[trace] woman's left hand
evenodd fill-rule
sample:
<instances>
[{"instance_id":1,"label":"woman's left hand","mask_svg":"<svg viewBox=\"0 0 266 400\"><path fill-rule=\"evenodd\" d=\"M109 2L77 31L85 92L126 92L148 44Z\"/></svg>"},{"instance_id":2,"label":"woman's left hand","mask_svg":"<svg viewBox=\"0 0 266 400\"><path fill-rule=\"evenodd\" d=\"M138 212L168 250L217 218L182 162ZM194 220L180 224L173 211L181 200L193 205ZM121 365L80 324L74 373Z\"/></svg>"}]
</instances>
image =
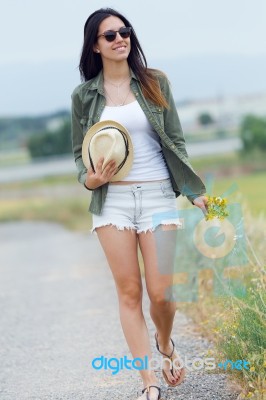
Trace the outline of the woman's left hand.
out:
<instances>
[{"instance_id":1,"label":"woman's left hand","mask_svg":"<svg viewBox=\"0 0 266 400\"><path fill-rule=\"evenodd\" d=\"M207 215L208 210L207 209L207 197L205 196L200 196L196 198L193 201L194 205L200 208L205 216L206 213Z\"/></svg>"}]
</instances>

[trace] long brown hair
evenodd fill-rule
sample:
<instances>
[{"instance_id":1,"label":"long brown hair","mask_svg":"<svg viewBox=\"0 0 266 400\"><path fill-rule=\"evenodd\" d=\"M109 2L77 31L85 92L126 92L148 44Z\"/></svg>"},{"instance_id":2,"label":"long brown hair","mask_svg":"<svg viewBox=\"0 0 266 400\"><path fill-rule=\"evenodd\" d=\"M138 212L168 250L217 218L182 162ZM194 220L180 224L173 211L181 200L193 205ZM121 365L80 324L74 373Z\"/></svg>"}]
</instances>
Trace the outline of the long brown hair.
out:
<instances>
[{"instance_id":1,"label":"long brown hair","mask_svg":"<svg viewBox=\"0 0 266 400\"><path fill-rule=\"evenodd\" d=\"M103 66L100 54L93 52L93 46L97 41L98 29L101 22L109 16L114 16L120 18L124 23L126 27L131 27L131 50L128 57L128 63L130 67L140 81L144 97L157 105L168 108L168 104L160 88L160 85L158 79L158 73L162 74L161 72L147 68L147 62L144 54L131 23L122 15L118 12L110 8L103 8L96 11L89 16L84 27L84 39L79 66L80 73L82 82L96 77L103 67Z\"/></svg>"}]
</instances>

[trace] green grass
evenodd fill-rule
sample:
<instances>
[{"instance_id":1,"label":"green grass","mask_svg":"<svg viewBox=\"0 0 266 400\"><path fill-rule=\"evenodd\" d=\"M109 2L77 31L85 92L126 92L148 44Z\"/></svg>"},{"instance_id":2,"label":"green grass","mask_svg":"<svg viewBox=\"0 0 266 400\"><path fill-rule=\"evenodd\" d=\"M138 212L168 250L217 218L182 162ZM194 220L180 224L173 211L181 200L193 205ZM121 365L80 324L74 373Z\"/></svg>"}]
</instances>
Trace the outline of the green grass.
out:
<instances>
[{"instance_id":1,"label":"green grass","mask_svg":"<svg viewBox=\"0 0 266 400\"><path fill-rule=\"evenodd\" d=\"M240 202L243 206L244 210L248 209L253 216L265 215L266 208L265 204L266 194L266 172L259 172L248 175L239 177L231 178L230 177L215 180L213 189L214 195L221 195L227 192L230 187L235 188L233 192L227 196L229 202Z\"/></svg>"},{"instance_id":2,"label":"green grass","mask_svg":"<svg viewBox=\"0 0 266 400\"><path fill-rule=\"evenodd\" d=\"M211 155L203 157L195 157L191 159L192 164L195 170L202 174L212 174L215 176L219 176L229 174L234 176L238 176L249 172L264 171L266 170L266 162L265 153L259 151L255 151L247 155L240 156L240 153L234 152L223 154Z\"/></svg>"},{"instance_id":3,"label":"green grass","mask_svg":"<svg viewBox=\"0 0 266 400\"><path fill-rule=\"evenodd\" d=\"M72 198L74 197L53 199L33 197L34 198L26 199L0 200L0 222L17 221L27 220L34 221L49 221L61 223L68 229L80 231L88 231L91 221L91 214L87 212L89 202L88 198Z\"/></svg>"},{"instance_id":4,"label":"green grass","mask_svg":"<svg viewBox=\"0 0 266 400\"><path fill-rule=\"evenodd\" d=\"M251 393L250 398L254 393L254 398L263 399L266 392L265 387L263 387L263 380L265 381L266 375L265 371L266 367L266 287L263 281L263 275L253 270L253 279L247 283L247 293L245 297L242 301L232 297L225 300L224 305L225 309L230 317L227 321L220 321L218 330L219 330L220 339L218 345L224 355L225 359L238 360L246 360L250 363L249 370L235 371L238 378L242 378L246 384L246 394Z\"/></svg>"},{"instance_id":5,"label":"green grass","mask_svg":"<svg viewBox=\"0 0 266 400\"><path fill-rule=\"evenodd\" d=\"M222 166L227 165L232 166L241 162L238 157L236 153L232 152L233 153L227 153L222 155L218 155L212 156L212 155L204 157L194 157L191 161L193 166L197 171L206 169L210 172L212 169L216 169Z\"/></svg>"},{"instance_id":6,"label":"green grass","mask_svg":"<svg viewBox=\"0 0 266 400\"><path fill-rule=\"evenodd\" d=\"M250 398L256 400L264 400L266 396L266 282L265 255L265 217L253 217L248 210L244 216L245 224L246 247L246 251L247 264L239 266L224 267L224 276L232 283L232 287L238 288L233 284L241 281L241 287L245 288L246 292L237 291L239 298L228 291L228 284L225 284L226 295L217 296L214 292L215 275L213 271L209 269L199 271L199 284L198 301L193 303L179 303L178 308L183 312L189 315L197 325L200 332L214 343L214 351L209 355L220 361L231 360L245 360L250 363L249 368L240 370L227 368L228 375L242 388L241 399Z\"/></svg>"},{"instance_id":7,"label":"green grass","mask_svg":"<svg viewBox=\"0 0 266 400\"><path fill-rule=\"evenodd\" d=\"M265 154L257 153L249 157L240 157L237 153L234 152L223 155L209 156L197 158L193 158L191 161L194 168L204 181L206 183L208 194L218 196L225 194L229 202L240 202L244 209L248 209L252 215L257 216L261 214L265 215L266 181L266 159Z\"/></svg>"},{"instance_id":8,"label":"green grass","mask_svg":"<svg viewBox=\"0 0 266 400\"><path fill-rule=\"evenodd\" d=\"M230 376L242 389L241 399L251 398L255 400L264 400L266 393L265 381L266 377L266 294L265 269L252 263L246 267L234 268L228 269L227 277L229 276L241 279L246 289L246 295L240 299L229 295L226 297L217 297L213 295L212 290L213 280L208 271L203 271L200 277L199 300L195 303L180 304L179 309L189 315L197 324L201 333L205 336L212 340L215 346L213 351L209 355L213 357L218 361L232 360L233 362L237 360L245 360L249 362L248 369L239 370L228 367L226 371Z\"/></svg>"},{"instance_id":9,"label":"green grass","mask_svg":"<svg viewBox=\"0 0 266 400\"><path fill-rule=\"evenodd\" d=\"M191 131L186 131L185 135L185 139L187 143L210 141L214 140L227 138L238 137L240 132L236 129L228 131L228 130L223 131L219 131L216 127L216 129L207 129L200 131L195 132Z\"/></svg>"},{"instance_id":10,"label":"green grass","mask_svg":"<svg viewBox=\"0 0 266 400\"><path fill-rule=\"evenodd\" d=\"M9 149L3 150L1 147L0 154L0 167L7 166L9 166L27 164L30 162L30 157L29 152L25 149L7 150Z\"/></svg>"},{"instance_id":11,"label":"green grass","mask_svg":"<svg viewBox=\"0 0 266 400\"><path fill-rule=\"evenodd\" d=\"M5 183L0 184L0 189L3 190L19 190L23 191L25 189L33 189L42 187L62 185L76 184L79 185L76 174L65 174L67 175L50 176L39 178L36 180L27 180L19 182L15 182Z\"/></svg>"}]
</instances>

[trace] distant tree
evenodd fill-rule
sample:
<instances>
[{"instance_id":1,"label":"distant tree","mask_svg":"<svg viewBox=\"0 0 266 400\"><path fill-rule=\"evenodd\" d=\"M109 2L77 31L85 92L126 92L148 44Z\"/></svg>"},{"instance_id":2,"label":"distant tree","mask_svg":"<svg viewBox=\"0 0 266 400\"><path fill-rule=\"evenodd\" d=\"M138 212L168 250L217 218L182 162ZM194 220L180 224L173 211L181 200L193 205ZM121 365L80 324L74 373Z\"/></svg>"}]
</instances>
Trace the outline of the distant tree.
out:
<instances>
[{"instance_id":1,"label":"distant tree","mask_svg":"<svg viewBox=\"0 0 266 400\"><path fill-rule=\"evenodd\" d=\"M259 149L262 151L266 151L266 118L263 118L252 115L246 115L242 121L240 128L240 136L242 141L243 147L243 152L248 152L255 149Z\"/></svg>"},{"instance_id":2,"label":"distant tree","mask_svg":"<svg viewBox=\"0 0 266 400\"><path fill-rule=\"evenodd\" d=\"M198 117L198 121L200 124L200 125L204 126L209 125L215 122L213 118L210 113L204 112L205 113L201 113Z\"/></svg>"},{"instance_id":3,"label":"distant tree","mask_svg":"<svg viewBox=\"0 0 266 400\"><path fill-rule=\"evenodd\" d=\"M52 113L33 116L4 117L0 117L0 148L19 148L24 145L32 135L37 136L44 133L46 131L56 129L54 128L48 128L56 122L70 120L70 112L67 110L60 110Z\"/></svg>"},{"instance_id":4,"label":"distant tree","mask_svg":"<svg viewBox=\"0 0 266 400\"><path fill-rule=\"evenodd\" d=\"M36 135L32 135L27 142L27 146L29 150L31 157L34 158L71 153L72 149L71 137L70 132L71 132L70 121L66 120L59 128L53 131L43 131L42 134Z\"/></svg>"}]
</instances>

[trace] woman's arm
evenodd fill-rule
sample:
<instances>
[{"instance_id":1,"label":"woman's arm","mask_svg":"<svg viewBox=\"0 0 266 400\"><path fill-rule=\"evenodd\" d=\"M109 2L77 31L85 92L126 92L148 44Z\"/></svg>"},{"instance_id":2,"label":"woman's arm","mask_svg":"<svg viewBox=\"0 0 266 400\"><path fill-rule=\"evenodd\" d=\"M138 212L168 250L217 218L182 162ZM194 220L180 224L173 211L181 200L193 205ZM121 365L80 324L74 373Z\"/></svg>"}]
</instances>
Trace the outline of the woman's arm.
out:
<instances>
[{"instance_id":1,"label":"woman's arm","mask_svg":"<svg viewBox=\"0 0 266 400\"><path fill-rule=\"evenodd\" d=\"M176 146L181 153L187 158L188 158L187 150L186 149L184 136L182 128L177 111L175 103L168 79L167 79L166 75L161 75L160 80L161 85L161 89L168 103L169 107L164 109L164 128L167 135Z\"/></svg>"},{"instance_id":2,"label":"woman's arm","mask_svg":"<svg viewBox=\"0 0 266 400\"><path fill-rule=\"evenodd\" d=\"M76 88L72 94L71 124L72 145L74 157L78 172L78 179L81 184L84 184L86 180L87 170L82 160L82 145L84 137L83 132L83 125L81 124L82 114L82 103Z\"/></svg>"},{"instance_id":3,"label":"woman's arm","mask_svg":"<svg viewBox=\"0 0 266 400\"><path fill-rule=\"evenodd\" d=\"M175 103L170 86L169 82L166 76L162 74L160 78L160 83L162 91L168 103L169 108L164 110L164 128L167 135L176 146L181 153L187 158L188 158L183 131L179 118ZM205 215L207 212L207 198L205 195L201 195L193 199L192 204L200 208Z\"/></svg>"}]
</instances>

